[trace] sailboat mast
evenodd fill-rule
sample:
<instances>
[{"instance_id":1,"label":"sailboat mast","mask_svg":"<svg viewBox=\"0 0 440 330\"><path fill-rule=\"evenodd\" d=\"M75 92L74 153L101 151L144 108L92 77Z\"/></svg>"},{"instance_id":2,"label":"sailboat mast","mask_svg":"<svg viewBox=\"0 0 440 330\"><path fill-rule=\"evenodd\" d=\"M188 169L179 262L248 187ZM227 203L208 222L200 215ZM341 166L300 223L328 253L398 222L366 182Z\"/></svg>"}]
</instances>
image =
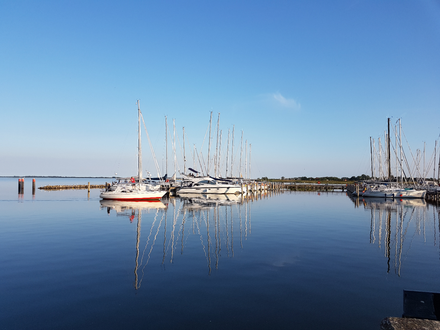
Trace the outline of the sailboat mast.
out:
<instances>
[{"instance_id":1,"label":"sailboat mast","mask_svg":"<svg viewBox=\"0 0 440 330\"><path fill-rule=\"evenodd\" d=\"M217 177L217 172L219 169L218 158L219 160L218 154L219 156L219 127L220 117L220 113L218 113L217 130L216 148L216 151L214 159L214 176Z\"/></svg>"},{"instance_id":2,"label":"sailboat mast","mask_svg":"<svg viewBox=\"0 0 440 330\"><path fill-rule=\"evenodd\" d=\"M226 172L225 176L227 179L228 175L228 168L229 152L230 136L230 129L228 129L228 133L227 146L226 163L226 168L225 166ZM435 171L434 173L434 178L435 176Z\"/></svg>"},{"instance_id":3,"label":"sailboat mast","mask_svg":"<svg viewBox=\"0 0 440 330\"><path fill-rule=\"evenodd\" d=\"M184 166L184 172L186 175L186 163L185 148L185 129L183 126L183 150Z\"/></svg>"},{"instance_id":4,"label":"sailboat mast","mask_svg":"<svg viewBox=\"0 0 440 330\"><path fill-rule=\"evenodd\" d=\"M436 174L436 168L435 164L437 157L437 139L435 142L434 157L433 175L433 180L435 180Z\"/></svg>"},{"instance_id":5,"label":"sailboat mast","mask_svg":"<svg viewBox=\"0 0 440 330\"><path fill-rule=\"evenodd\" d=\"M379 157L379 180L383 181L383 177L382 162L382 151L381 139L379 136L378 141Z\"/></svg>"},{"instance_id":6,"label":"sailboat mast","mask_svg":"<svg viewBox=\"0 0 440 330\"><path fill-rule=\"evenodd\" d=\"M390 144L390 118L388 118L388 127L387 144L387 149L388 167L388 181L391 182L391 161Z\"/></svg>"},{"instance_id":7,"label":"sailboat mast","mask_svg":"<svg viewBox=\"0 0 440 330\"><path fill-rule=\"evenodd\" d=\"M401 182L403 185L403 152L402 147L401 130L401 120L399 117L399 136L400 154L400 174Z\"/></svg>"},{"instance_id":8,"label":"sailboat mast","mask_svg":"<svg viewBox=\"0 0 440 330\"><path fill-rule=\"evenodd\" d=\"M141 119L140 102L141 101L137 100L138 110L138 174L139 184L142 180L142 156L141 137Z\"/></svg>"},{"instance_id":9,"label":"sailboat mast","mask_svg":"<svg viewBox=\"0 0 440 330\"><path fill-rule=\"evenodd\" d=\"M174 173L173 178L175 181L175 177L177 174L177 163L176 146L176 132L175 123L175 119L173 119L173 145L174 163Z\"/></svg>"},{"instance_id":10,"label":"sailboat mast","mask_svg":"<svg viewBox=\"0 0 440 330\"><path fill-rule=\"evenodd\" d=\"M212 110L210 114L209 132L208 150L207 169L207 175L209 174L210 160L210 156L211 140L211 136L212 118Z\"/></svg>"},{"instance_id":11,"label":"sailboat mast","mask_svg":"<svg viewBox=\"0 0 440 330\"><path fill-rule=\"evenodd\" d=\"M235 125L233 125L232 136L232 141L231 158L231 167L230 176L233 177L233 164L234 158L233 160L234 150L234 137Z\"/></svg>"},{"instance_id":12,"label":"sailboat mast","mask_svg":"<svg viewBox=\"0 0 440 330\"><path fill-rule=\"evenodd\" d=\"M167 126L167 116L165 116L165 147L166 161L165 170L165 174L168 174L168 150L167 131L168 133Z\"/></svg>"},{"instance_id":13,"label":"sailboat mast","mask_svg":"<svg viewBox=\"0 0 440 330\"><path fill-rule=\"evenodd\" d=\"M371 161L370 159L371 165L371 178L374 179L373 161L373 154L372 147L373 149L372 141L372 137L370 137L370 157Z\"/></svg>"},{"instance_id":14,"label":"sailboat mast","mask_svg":"<svg viewBox=\"0 0 440 330\"><path fill-rule=\"evenodd\" d=\"M240 161L239 172L239 176L240 178L244 177L242 175L242 157L243 149L242 151L243 147L243 130L241 136L241 140L240 157Z\"/></svg>"}]
</instances>

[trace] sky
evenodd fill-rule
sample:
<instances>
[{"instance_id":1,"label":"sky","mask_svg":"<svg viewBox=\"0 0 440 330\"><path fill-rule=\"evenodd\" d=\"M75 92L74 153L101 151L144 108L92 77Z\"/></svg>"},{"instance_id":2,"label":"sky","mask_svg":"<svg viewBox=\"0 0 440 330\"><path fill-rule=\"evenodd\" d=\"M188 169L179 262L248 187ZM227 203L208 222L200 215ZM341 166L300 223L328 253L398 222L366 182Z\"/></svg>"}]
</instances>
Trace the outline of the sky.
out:
<instances>
[{"instance_id":1,"label":"sky","mask_svg":"<svg viewBox=\"0 0 440 330\"><path fill-rule=\"evenodd\" d=\"M48 1L0 0L0 175L122 176L137 174L137 99L140 105L147 131L142 133L143 171L152 175L180 173L189 167L199 170L205 168L210 154L210 175L215 173L213 157L220 153L218 172L221 176L241 174L253 178L306 177L371 175L370 139L374 139L375 149L379 151L378 138L383 143L389 117L394 131L400 118L406 157L431 160L440 131L440 1L371 0L329 1L261 0L183 1ZM209 149L209 131L211 114L211 141ZM154 150L154 158L149 146L149 139Z\"/></svg>"}]
</instances>

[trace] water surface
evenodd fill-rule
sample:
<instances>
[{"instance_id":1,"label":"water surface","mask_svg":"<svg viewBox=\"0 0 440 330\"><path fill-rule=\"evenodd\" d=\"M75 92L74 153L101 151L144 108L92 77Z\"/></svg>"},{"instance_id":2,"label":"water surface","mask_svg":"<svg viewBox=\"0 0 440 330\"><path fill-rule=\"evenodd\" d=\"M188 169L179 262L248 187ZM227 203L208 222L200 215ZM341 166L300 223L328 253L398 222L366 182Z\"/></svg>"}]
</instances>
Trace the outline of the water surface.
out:
<instances>
[{"instance_id":1,"label":"water surface","mask_svg":"<svg viewBox=\"0 0 440 330\"><path fill-rule=\"evenodd\" d=\"M382 319L388 316L401 316L403 311L403 289L439 292L438 278L440 274L438 219L438 209L421 201L388 201L378 200L354 201L342 193L312 193L298 192L260 196L252 199L200 196L164 200L159 203L113 203L100 201L98 189L88 195L86 190L50 191L37 190L34 197L31 193L31 180L27 179L24 196L17 196L17 179L0 179L0 328L5 329L116 329L120 328L185 329L324 329L377 329ZM37 179L37 186L48 184L97 184L106 180L76 179Z\"/></svg>"}]
</instances>

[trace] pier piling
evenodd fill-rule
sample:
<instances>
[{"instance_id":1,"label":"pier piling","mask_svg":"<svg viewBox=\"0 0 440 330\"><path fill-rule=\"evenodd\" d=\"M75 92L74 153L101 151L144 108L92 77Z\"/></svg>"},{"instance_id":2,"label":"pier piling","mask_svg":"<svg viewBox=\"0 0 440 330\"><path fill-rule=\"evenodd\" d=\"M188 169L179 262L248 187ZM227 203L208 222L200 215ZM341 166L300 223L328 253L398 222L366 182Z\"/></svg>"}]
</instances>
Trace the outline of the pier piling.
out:
<instances>
[{"instance_id":1,"label":"pier piling","mask_svg":"<svg viewBox=\"0 0 440 330\"><path fill-rule=\"evenodd\" d=\"M18 194L24 194L24 178L19 178L18 181L19 179L18 184Z\"/></svg>"}]
</instances>

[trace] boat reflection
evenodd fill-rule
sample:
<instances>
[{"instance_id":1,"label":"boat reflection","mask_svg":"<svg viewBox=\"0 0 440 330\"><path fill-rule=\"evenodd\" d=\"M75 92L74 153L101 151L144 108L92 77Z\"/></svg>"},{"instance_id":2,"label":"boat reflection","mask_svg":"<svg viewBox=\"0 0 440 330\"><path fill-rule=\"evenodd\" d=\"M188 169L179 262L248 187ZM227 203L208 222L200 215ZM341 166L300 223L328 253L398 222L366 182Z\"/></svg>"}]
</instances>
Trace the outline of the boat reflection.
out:
<instances>
[{"instance_id":1,"label":"boat reflection","mask_svg":"<svg viewBox=\"0 0 440 330\"><path fill-rule=\"evenodd\" d=\"M437 245L438 214L436 218L436 208L431 206L433 212L433 216L429 215L430 209L430 205L426 203L424 199L400 199L368 198L366 199L352 199L357 207L364 206L365 210L370 210L370 244L376 244L382 250L387 261L387 273L390 273L392 269L400 278L402 269L402 262L409 253L412 245L418 237L422 237L424 243L432 244Z\"/></svg>"},{"instance_id":2,"label":"boat reflection","mask_svg":"<svg viewBox=\"0 0 440 330\"><path fill-rule=\"evenodd\" d=\"M134 274L134 286L136 290L140 288L146 271L150 267L155 267L149 261L163 268L168 264L173 264L176 258L183 258L186 250L191 254L191 258L195 258L194 251L202 248L209 275L220 266L222 257L233 258L236 247L243 248L244 244L251 232L251 200L238 195L208 195L198 194L169 199L164 202L129 202L101 201L101 207L109 212L115 211L117 216L126 216L132 221L137 218L136 247ZM143 219L148 229L142 230Z\"/></svg>"},{"instance_id":3,"label":"boat reflection","mask_svg":"<svg viewBox=\"0 0 440 330\"><path fill-rule=\"evenodd\" d=\"M111 210L115 210L118 214L127 210L139 210L156 209L160 209L165 208L168 206L159 200L157 201L149 201L129 202L125 201L105 200L100 200L100 204L101 208L106 208L108 213Z\"/></svg>"}]
</instances>

